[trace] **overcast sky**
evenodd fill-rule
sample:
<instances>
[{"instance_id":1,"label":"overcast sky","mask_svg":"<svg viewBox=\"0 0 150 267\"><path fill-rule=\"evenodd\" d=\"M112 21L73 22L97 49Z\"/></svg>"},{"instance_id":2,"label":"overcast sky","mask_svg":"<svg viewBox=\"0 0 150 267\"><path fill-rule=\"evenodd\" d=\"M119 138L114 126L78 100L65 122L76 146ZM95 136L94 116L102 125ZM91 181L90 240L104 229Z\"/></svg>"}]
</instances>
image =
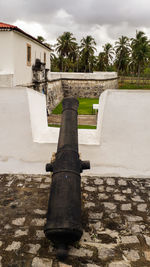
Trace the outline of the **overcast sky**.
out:
<instances>
[{"instance_id":1,"label":"overcast sky","mask_svg":"<svg viewBox=\"0 0 150 267\"><path fill-rule=\"evenodd\" d=\"M101 50L103 45L108 42L114 44L117 39L123 35L130 37L135 37L136 30L143 30L148 36L150 39L150 0L0 0L0 21L16 25L33 36L42 35L48 42L52 44L56 43L56 38L65 31L68 31L72 32L78 41L87 35L91 35L96 39L98 53Z\"/></svg>"}]
</instances>

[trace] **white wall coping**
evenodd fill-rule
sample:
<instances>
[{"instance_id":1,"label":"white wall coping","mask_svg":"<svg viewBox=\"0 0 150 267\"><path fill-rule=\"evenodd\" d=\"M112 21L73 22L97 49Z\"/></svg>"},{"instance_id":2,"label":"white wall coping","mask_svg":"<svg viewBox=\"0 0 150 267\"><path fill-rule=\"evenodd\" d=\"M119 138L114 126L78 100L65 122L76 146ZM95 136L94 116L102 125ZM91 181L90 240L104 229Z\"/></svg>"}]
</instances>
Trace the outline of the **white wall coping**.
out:
<instances>
[{"instance_id":1,"label":"white wall coping","mask_svg":"<svg viewBox=\"0 0 150 267\"><path fill-rule=\"evenodd\" d=\"M117 79L118 77L117 72L102 72L86 73L81 73L65 72L50 72L49 75L50 82L51 80L62 79L73 79L90 80L102 80Z\"/></svg>"}]
</instances>

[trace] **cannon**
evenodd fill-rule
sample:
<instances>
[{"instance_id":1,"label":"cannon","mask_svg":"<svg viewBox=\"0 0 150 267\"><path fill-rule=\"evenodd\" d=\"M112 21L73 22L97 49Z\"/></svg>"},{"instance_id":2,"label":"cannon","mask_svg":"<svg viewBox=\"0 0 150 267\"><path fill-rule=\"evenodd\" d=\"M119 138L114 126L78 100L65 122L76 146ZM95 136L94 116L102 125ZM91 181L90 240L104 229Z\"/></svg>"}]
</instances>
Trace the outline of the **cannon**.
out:
<instances>
[{"instance_id":1,"label":"cannon","mask_svg":"<svg viewBox=\"0 0 150 267\"><path fill-rule=\"evenodd\" d=\"M52 172L52 181L50 189L50 193L48 205L47 219L46 224L44 229L45 235L54 245L56 249L56 254L59 259L66 259L68 252L68 246L72 244L77 241L79 241L83 233L81 219L81 178L80 173L85 169L90 169L90 161L81 161L78 152L78 143L77 120L78 113L77 112L79 103L77 99L72 97L65 97L62 103L63 109L62 113L61 126L60 130L58 143L57 148L57 152L55 155L55 159L50 163L46 164L46 171Z\"/></svg>"}]
</instances>

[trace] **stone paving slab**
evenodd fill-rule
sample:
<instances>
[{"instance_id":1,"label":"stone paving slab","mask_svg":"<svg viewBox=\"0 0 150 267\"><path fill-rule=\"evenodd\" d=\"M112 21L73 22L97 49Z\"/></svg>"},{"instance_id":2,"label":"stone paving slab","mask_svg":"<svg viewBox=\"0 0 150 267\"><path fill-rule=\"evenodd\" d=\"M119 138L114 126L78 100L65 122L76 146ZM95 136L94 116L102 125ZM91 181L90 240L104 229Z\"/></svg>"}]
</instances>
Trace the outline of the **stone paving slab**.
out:
<instances>
[{"instance_id":1,"label":"stone paving slab","mask_svg":"<svg viewBox=\"0 0 150 267\"><path fill-rule=\"evenodd\" d=\"M58 262L55 256L55 250L52 245L45 237L43 231L47 209L49 194L50 180L50 176L46 175L9 175L5 174L0 176L0 267L25 267L23 266L43 267L49 266L56 267L76 267L80 266L91 267L97 266L112 267L141 266L146 267L150 266L150 179L103 178L95 177L82 177L82 218L84 233L80 242L76 243L73 247L70 247L68 259L64 262Z\"/></svg>"}]
</instances>

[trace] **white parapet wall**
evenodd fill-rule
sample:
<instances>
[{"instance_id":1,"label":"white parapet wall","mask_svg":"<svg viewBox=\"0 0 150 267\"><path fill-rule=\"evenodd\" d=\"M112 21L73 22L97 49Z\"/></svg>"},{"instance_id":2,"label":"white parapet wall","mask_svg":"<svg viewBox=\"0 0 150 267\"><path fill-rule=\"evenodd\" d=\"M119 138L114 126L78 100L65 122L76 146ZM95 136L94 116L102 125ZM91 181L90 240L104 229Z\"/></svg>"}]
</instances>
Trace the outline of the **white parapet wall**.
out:
<instances>
[{"instance_id":1,"label":"white parapet wall","mask_svg":"<svg viewBox=\"0 0 150 267\"><path fill-rule=\"evenodd\" d=\"M54 128L48 127L47 121L46 108L46 104L45 95L28 88L18 88L0 88L0 123L1 127L0 136L0 173L45 173L45 164L50 161L53 152L56 152L57 145L59 133L59 128ZM93 139L93 144L96 144L96 131L92 130L91 131L83 130L83 134L80 135L81 143L85 144L89 144ZM86 135L86 140L84 136L84 135Z\"/></svg>"},{"instance_id":2,"label":"white parapet wall","mask_svg":"<svg viewBox=\"0 0 150 267\"><path fill-rule=\"evenodd\" d=\"M127 177L150 177L150 169L149 165L150 151L150 91L107 90L101 94L99 106L97 126L97 130L79 130L79 150L82 160L91 160L91 167L90 171L85 171L91 175ZM46 107L45 96L31 89L23 88L0 88L0 123L1 127L0 136L0 173L45 173L45 164L50 161L52 153L56 152L59 132L59 128L52 128L47 126Z\"/></svg>"},{"instance_id":3,"label":"white parapet wall","mask_svg":"<svg viewBox=\"0 0 150 267\"><path fill-rule=\"evenodd\" d=\"M1 88L6 87L10 87L8 88L13 87L13 83L14 75L12 74L8 74L0 73L0 87L3 87Z\"/></svg>"},{"instance_id":4,"label":"white parapet wall","mask_svg":"<svg viewBox=\"0 0 150 267\"><path fill-rule=\"evenodd\" d=\"M50 80L65 79L82 80L102 80L117 79L118 77L118 76L117 72L99 72L87 73L83 73L67 72L50 72L49 74L49 78Z\"/></svg>"}]
</instances>

